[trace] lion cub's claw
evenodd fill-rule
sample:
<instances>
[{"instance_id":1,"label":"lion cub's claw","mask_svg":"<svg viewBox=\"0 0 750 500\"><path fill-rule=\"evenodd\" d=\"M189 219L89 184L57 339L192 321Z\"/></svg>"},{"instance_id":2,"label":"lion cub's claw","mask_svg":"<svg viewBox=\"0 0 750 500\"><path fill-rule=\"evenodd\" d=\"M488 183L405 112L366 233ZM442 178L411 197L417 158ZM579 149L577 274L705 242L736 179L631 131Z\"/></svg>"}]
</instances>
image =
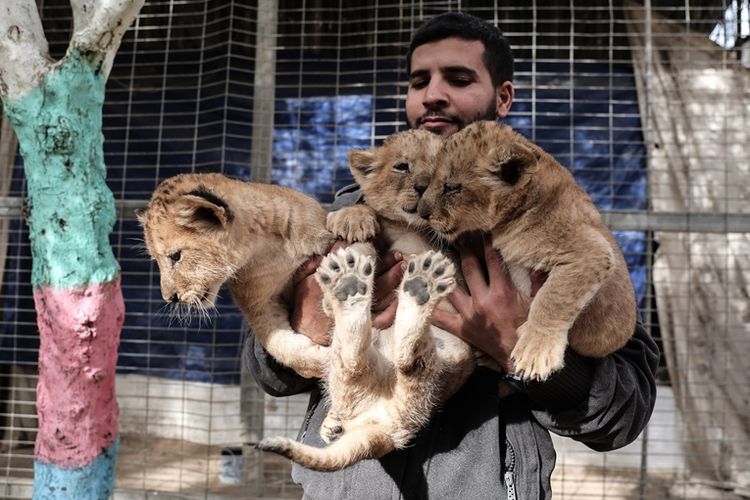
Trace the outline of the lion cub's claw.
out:
<instances>
[{"instance_id":1,"label":"lion cub's claw","mask_svg":"<svg viewBox=\"0 0 750 500\"><path fill-rule=\"evenodd\" d=\"M434 303L451 291L455 283L455 268L452 262L441 253L430 251L419 255L410 260L402 282L402 292L413 299L417 305L422 306L430 302Z\"/></svg>"},{"instance_id":2,"label":"lion cub's claw","mask_svg":"<svg viewBox=\"0 0 750 500\"><path fill-rule=\"evenodd\" d=\"M333 301L343 303L352 300L365 300L369 302L373 286L374 263L371 257L360 254L350 248L340 250L334 254L330 254L323 259L316 273L316 278L324 294L324 300L328 301L330 306Z\"/></svg>"},{"instance_id":3,"label":"lion cub's claw","mask_svg":"<svg viewBox=\"0 0 750 500\"><path fill-rule=\"evenodd\" d=\"M567 335L554 336L533 328L525 323L518 328L518 340L511 354L511 359L514 365L515 374L526 380L532 380L543 381L547 379L555 372L564 366L564 355L567 344Z\"/></svg>"}]
</instances>

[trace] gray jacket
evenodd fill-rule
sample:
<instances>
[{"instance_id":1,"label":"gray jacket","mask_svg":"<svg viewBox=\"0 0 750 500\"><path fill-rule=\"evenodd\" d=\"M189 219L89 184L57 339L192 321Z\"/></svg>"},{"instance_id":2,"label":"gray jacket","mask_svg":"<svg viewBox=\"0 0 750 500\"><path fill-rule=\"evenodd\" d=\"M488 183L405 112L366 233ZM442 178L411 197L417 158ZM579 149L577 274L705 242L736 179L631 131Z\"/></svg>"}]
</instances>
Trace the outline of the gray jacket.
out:
<instances>
[{"instance_id":1,"label":"gray jacket","mask_svg":"<svg viewBox=\"0 0 750 500\"><path fill-rule=\"evenodd\" d=\"M647 424L655 404L656 392L654 375L659 359L659 349L639 322L634 335L624 348L603 359L584 358L570 350L566 353L565 367L544 382L521 383L504 379L496 373L479 368L459 391L437 411L426 428L421 431L408 448L395 451L378 460L364 460L344 470L328 473L311 471L295 464L292 471L293 480L302 485L308 499L432 499L459 498L463 500L486 499L551 499L550 477L556 457L549 432L570 437L597 451L613 450L631 443ZM319 447L324 445L319 435L320 425L326 413L326 401L322 398L316 381L304 379L279 364L249 334L244 352L244 360L260 386L271 395L284 396L312 390L310 404L298 440ZM337 205L357 200L354 195L337 201ZM498 395L499 383L510 394L502 398Z\"/></svg>"},{"instance_id":2,"label":"gray jacket","mask_svg":"<svg viewBox=\"0 0 750 500\"><path fill-rule=\"evenodd\" d=\"M639 323L634 336L623 349L603 359L587 359L568 350L565 367L543 383L528 383L518 387L512 395L502 398L498 396L498 374L479 368L461 390L441 408L408 448L395 451L378 460L365 460L349 468L331 473L314 472L294 465L291 477L305 489L305 499L387 499L460 498L465 500L482 499L551 499L550 477L556 458L549 432L571 437L598 451L612 450L631 443L644 428L652 412L656 395L654 377L659 355L657 346ZM308 444L324 446L318 431L327 411L315 381L303 379L275 362L250 334L244 358L261 387L271 395L280 396L312 390L312 398L298 439Z\"/></svg>"}]
</instances>

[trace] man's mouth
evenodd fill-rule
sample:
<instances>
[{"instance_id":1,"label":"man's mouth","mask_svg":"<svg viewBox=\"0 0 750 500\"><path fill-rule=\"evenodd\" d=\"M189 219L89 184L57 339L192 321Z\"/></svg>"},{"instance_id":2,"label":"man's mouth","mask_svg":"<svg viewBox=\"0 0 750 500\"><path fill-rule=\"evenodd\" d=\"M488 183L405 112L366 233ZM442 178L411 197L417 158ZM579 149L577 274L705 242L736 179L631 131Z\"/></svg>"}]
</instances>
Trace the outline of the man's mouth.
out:
<instances>
[{"instance_id":1,"label":"man's mouth","mask_svg":"<svg viewBox=\"0 0 750 500\"><path fill-rule=\"evenodd\" d=\"M447 117L443 116L426 116L420 119L420 125L426 128L444 127L453 123L453 120Z\"/></svg>"}]
</instances>

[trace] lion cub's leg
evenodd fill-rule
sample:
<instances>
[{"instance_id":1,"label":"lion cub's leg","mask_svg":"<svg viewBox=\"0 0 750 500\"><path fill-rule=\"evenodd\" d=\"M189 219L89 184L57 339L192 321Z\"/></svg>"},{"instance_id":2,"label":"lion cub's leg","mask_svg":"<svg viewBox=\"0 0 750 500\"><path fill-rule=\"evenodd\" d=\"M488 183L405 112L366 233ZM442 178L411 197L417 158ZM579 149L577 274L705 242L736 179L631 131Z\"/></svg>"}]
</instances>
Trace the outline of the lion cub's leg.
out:
<instances>
[{"instance_id":1,"label":"lion cub's leg","mask_svg":"<svg viewBox=\"0 0 750 500\"><path fill-rule=\"evenodd\" d=\"M429 251L414 257L409 263L399 291L398 306L394 326L394 336L397 342L395 360L399 374L410 376L416 371L433 370L437 352L434 340L430 334L430 317L435 307L441 299L451 291L455 283L455 267L449 259L437 252Z\"/></svg>"},{"instance_id":2,"label":"lion cub's leg","mask_svg":"<svg viewBox=\"0 0 750 500\"><path fill-rule=\"evenodd\" d=\"M350 247L329 255L321 262L316 275L324 296L323 300L334 321L331 349L331 358L327 380L327 388L331 401L329 413L321 427L321 436L327 441L333 440L344 431L344 421L352 419L357 409L362 390L362 382L366 379L369 366L368 350L372 340L371 309L374 269L374 261L370 256L364 255Z\"/></svg>"},{"instance_id":3,"label":"lion cub's leg","mask_svg":"<svg viewBox=\"0 0 750 500\"><path fill-rule=\"evenodd\" d=\"M592 230L583 230L579 236L588 240L586 247L588 251L574 259L567 255L567 262L556 266L550 271L547 279L532 302L527 321L518 328L518 342L510 355L517 375L527 379L545 380L554 372L563 367L565 350L568 343L568 334L576 319L597 293L610 274L615 261L614 251L604 237Z\"/></svg>"}]
</instances>

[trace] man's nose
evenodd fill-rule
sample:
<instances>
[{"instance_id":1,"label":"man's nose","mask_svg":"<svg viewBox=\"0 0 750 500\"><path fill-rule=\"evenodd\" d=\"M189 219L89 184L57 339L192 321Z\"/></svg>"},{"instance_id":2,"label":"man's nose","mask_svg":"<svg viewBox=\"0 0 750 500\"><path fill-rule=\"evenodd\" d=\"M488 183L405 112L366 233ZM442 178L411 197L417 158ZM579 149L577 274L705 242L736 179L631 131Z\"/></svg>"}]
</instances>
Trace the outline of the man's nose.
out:
<instances>
[{"instance_id":1,"label":"man's nose","mask_svg":"<svg viewBox=\"0 0 750 500\"><path fill-rule=\"evenodd\" d=\"M425 92L423 102L424 106L429 108L437 106L445 106L448 102L449 97L445 87L445 83L440 79L433 78L427 86Z\"/></svg>"}]
</instances>

